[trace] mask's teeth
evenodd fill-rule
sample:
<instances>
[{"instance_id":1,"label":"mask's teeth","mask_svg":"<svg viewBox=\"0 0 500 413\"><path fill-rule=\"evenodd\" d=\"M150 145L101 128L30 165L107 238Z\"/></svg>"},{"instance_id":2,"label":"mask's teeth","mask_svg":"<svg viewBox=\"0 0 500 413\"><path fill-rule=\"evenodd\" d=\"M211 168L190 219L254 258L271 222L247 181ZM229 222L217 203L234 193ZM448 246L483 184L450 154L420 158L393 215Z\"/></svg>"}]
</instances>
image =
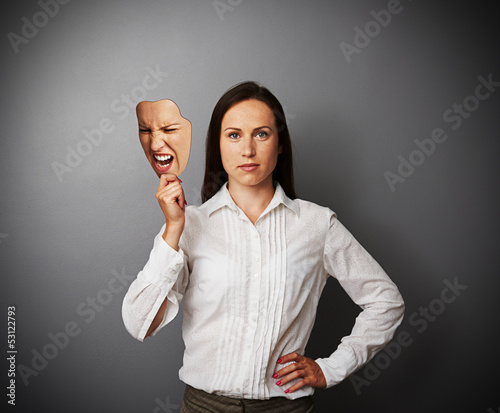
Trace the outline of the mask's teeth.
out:
<instances>
[{"instance_id":1,"label":"mask's teeth","mask_svg":"<svg viewBox=\"0 0 500 413\"><path fill-rule=\"evenodd\" d=\"M162 156L158 155L154 155L155 159L158 161L166 161L168 165L173 160L173 156L171 155L166 155Z\"/></svg>"}]
</instances>

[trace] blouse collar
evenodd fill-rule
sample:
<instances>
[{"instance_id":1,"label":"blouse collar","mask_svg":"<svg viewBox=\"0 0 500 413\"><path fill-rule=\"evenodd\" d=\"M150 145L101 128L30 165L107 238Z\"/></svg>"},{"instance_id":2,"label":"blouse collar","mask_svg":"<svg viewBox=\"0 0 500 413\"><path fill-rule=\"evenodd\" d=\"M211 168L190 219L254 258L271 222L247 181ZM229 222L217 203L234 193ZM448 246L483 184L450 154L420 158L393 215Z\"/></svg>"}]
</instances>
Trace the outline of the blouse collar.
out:
<instances>
[{"instance_id":1,"label":"blouse collar","mask_svg":"<svg viewBox=\"0 0 500 413\"><path fill-rule=\"evenodd\" d=\"M226 206L236 211L240 210L232 198L227 188L227 181L219 190L206 204L208 216L209 216L214 212L219 209ZM274 181L275 187L275 192L272 200L261 215L263 216L273 209L282 204L289 208L298 215L299 211L298 204L287 196L280 184L276 181Z\"/></svg>"}]
</instances>

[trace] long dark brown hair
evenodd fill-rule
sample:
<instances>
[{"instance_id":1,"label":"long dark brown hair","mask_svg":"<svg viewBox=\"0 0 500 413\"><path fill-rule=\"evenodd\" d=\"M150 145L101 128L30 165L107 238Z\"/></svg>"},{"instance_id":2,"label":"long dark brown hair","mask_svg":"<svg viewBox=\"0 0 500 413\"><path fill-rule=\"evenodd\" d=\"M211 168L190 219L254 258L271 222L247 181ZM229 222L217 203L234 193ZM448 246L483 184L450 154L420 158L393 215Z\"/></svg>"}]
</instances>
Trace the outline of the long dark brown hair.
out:
<instances>
[{"instance_id":1,"label":"long dark brown hair","mask_svg":"<svg viewBox=\"0 0 500 413\"><path fill-rule=\"evenodd\" d=\"M284 111L278 99L266 88L252 81L247 81L231 87L218 101L213 111L206 138L206 156L204 181L201 193L203 203L212 197L222 186L229 179L223 167L220 151L220 136L222 119L226 112L235 104L245 100L255 99L263 102L273 111L279 139L279 143L282 147L282 151L278 156L277 163L273 173L273 180L279 182L288 197L292 199L296 198L294 186L292 148Z\"/></svg>"}]
</instances>

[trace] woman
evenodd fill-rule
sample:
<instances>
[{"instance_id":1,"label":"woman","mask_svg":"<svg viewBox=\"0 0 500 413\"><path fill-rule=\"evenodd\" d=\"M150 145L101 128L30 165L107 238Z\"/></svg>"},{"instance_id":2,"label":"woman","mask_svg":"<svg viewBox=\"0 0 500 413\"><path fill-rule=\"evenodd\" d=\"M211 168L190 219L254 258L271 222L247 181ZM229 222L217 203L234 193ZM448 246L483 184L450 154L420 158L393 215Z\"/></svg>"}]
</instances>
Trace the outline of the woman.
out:
<instances>
[{"instance_id":1,"label":"woman","mask_svg":"<svg viewBox=\"0 0 500 413\"><path fill-rule=\"evenodd\" d=\"M184 300L183 335L186 347L180 377L187 385L181 412L313 412L313 388L326 388L337 384L373 357L392 337L403 316L404 304L398 289L382 269L342 225L330 209L296 198L293 180L291 143L282 106L271 92L253 82L245 82L230 89L220 99L213 112L206 141L206 167L201 206L186 206L181 183L174 174L162 174L156 195L166 221L156 238L149 260L130 287L123 304L123 318L128 331L139 340L154 334L176 316L182 299ZM362 308L351 333L329 357L313 360L303 354L313 326L318 302L328 276L334 276L356 304ZM156 141L155 150L163 150Z\"/></svg>"}]
</instances>

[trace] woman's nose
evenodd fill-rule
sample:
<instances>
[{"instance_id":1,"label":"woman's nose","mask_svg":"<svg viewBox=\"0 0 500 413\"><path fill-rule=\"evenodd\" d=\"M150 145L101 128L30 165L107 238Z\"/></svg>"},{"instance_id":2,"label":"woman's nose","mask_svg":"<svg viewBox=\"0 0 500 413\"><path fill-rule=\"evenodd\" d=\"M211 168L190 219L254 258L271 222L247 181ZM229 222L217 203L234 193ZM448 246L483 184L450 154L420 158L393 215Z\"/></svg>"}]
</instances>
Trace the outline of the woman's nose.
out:
<instances>
[{"instance_id":1,"label":"woman's nose","mask_svg":"<svg viewBox=\"0 0 500 413\"><path fill-rule=\"evenodd\" d=\"M244 138L243 141L244 148L243 149L243 155L248 157L250 156L254 156L255 154L255 144L254 140L250 137L251 138Z\"/></svg>"}]
</instances>

